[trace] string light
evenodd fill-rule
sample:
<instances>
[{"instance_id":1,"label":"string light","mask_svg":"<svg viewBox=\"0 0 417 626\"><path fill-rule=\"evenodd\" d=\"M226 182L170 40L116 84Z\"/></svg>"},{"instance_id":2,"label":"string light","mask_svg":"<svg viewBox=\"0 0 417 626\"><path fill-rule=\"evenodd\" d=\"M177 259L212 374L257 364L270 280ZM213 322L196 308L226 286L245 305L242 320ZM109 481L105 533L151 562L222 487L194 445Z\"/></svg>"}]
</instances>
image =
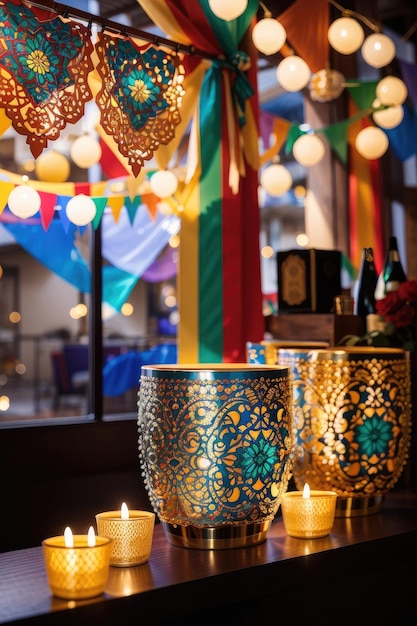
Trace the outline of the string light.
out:
<instances>
[{"instance_id":1,"label":"string light","mask_svg":"<svg viewBox=\"0 0 417 626\"><path fill-rule=\"evenodd\" d=\"M361 130L356 137L355 142L355 146L358 152L365 158L369 160L379 159L387 151L389 144L387 136L381 129L371 126L370 126Z\"/></svg>"},{"instance_id":2,"label":"string light","mask_svg":"<svg viewBox=\"0 0 417 626\"><path fill-rule=\"evenodd\" d=\"M376 90L376 95L381 105L398 105L403 104L407 97L408 93L406 85L400 78L393 76L386 76L377 83Z\"/></svg>"},{"instance_id":3,"label":"string light","mask_svg":"<svg viewBox=\"0 0 417 626\"><path fill-rule=\"evenodd\" d=\"M323 158L325 154L325 147L323 142L316 134L304 134L295 141L293 147L293 154L296 161L305 167L310 167L320 162Z\"/></svg>"},{"instance_id":4,"label":"string light","mask_svg":"<svg viewBox=\"0 0 417 626\"><path fill-rule=\"evenodd\" d=\"M228 21L235 19L244 13L246 9L248 4L248 0L233 0L233 3L229 0L208 0L208 4L212 12L219 18Z\"/></svg>"},{"instance_id":5,"label":"string light","mask_svg":"<svg viewBox=\"0 0 417 626\"><path fill-rule=\"evenodd\" d=\"M288 91L294 92L302 89L306 86L310 79L311 73L310 69L305 61L300 57L296 55L290 55L282 60L279 64L276 71L278 81L281 86Z\"/></svg>"},{"instance_id":6,"label":"string light","mask_svg":"<svg viewBox=\"0 0 417 626\"><path fill-rule=\"evenodd\" d=\"M383 67L389 64L393 59L396 52L396 48L394 42L386 35L382 33L375 33L368 36L363 43L361 50L361 54L368 65L377 68Z\"/></svg>"},{"instance_id":7,"label":"string light","mask_svg":"<svg viewBox=\"0 0 417 626\"><path fill-rule=\"evenodd\" d=\"M264 169L261 175L261 180L260 180L262 188L266 190L271 196L279 196L285 194L291 188L293 181L291 174L287 168L281 164L275 163Z\"/></svg>"},{"instance_id":8,"label":"string light","mask_svg":"<svg viewBox=\"0 0 417 626\"><path fill-rule=\"evenodd\" d=\"M265 17L256 23L252 32L252 39L255 46L259 51L266 55L270 55L280 51L286 40L286 30L279 21L270 17Z\"/></svg>"},{"instance_id":9,"label":"string light","mask_svg":"<svg viewBox=\"0 0 417 626\"><path fill-rule=\"evenodd\" d=\"M334 21L329 28L328 33L328 39L330 44L334 49L342 54L348 55L357 51L362 44L365 36L362 26L354 19L350 17L341 17Z\"/></svg>"}]
</instances>

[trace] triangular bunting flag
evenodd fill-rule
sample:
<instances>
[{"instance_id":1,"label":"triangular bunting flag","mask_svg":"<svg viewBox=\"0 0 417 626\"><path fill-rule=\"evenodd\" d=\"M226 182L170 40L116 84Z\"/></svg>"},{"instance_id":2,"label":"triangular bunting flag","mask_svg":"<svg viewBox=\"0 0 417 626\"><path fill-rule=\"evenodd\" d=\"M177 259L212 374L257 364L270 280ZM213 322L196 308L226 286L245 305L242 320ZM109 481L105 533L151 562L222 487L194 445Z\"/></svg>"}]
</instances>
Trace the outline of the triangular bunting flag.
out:
<instances>
[{"instance_id":1,"label":"triangular bunting flag","mask_svg":"<svg viewBox=\"0 0 417 626\"><path fill-rule=\"evenodd\" d=\"M347 149L347 129L350 123L349 119L344 121L336 123L326 128L322 129L323 134L326 136L332 148L344 165L347 163L348 150Z\"/></svg>"},{"instance_id":2,"label":"triangular bunting flag","mask_svg":"<svg viewBox=\"0 0 417 626\"><path fill-rule=\"evenodd\" d=\"M278 154L283 144L287 138L289 130L291 123L287 120L278 117L274 119L271 130L273 135L273 145L268 148L260 157L260 163L261 165L273 159L274 156Z\"/></svg>"},{"instance_id":3,"label":"triangular bunting flag","mask_svg":"<svg viewBox=\"0 0 417 626\"><path fill-rule=\"evenodd\" d=\"M56 194L45 193L43 192L39 192L41 199L41 205L40 209L42 225L46 233L49 227L54 215L57 198Z\"/></svg>"},{"instance_id":4,"label":"triangular bunting flag","mask_svg":"<svg viewBox=\"0 0 417 626\"><path fill-rule=\"evenodd\" d=\"M157 206L159 202L159 198L152 193L145 193L141 195L142 202L146 205L150 216L152 220L155 220L156 215L157 211Z\"/></svg>"},{"instance_id":5,"label":"triangular bunting flag","mask_svg":"<svg viewBox=\"0 0 417 626\"><path fill-rule=\"evenodd\" d=\"M372 107L373 102L376 97L376 87L379 81L370 81L348 86L347 89L359 110L366 110Z\"/></svg>"},{"instance_id":6,"label":"triangular bunting flag","mask_svg":"<svg viewBox=\"0 0 417 626\"><path fill-rule=\"evenodd\" d=\"M122 196L110 196L107 201L107 205L111 208L112 212L115 222L117 222L119 218L120 214L121 211L124 205L125 198Z\"/></svg>"},{"instance_id":7,"label":"triangular bunting flag","mask_svg":"<svg viewBox=\"0 0 417 626\"><path fill-rule=\"evenodd\" d=\"M80 194L84 194L88 196L90 195L90 183L75 183L74 186L76 195Z\"/></svg>"},{"instance_id":8,"label":"triangular bunting flag","mask_svg":"<svg viewBox=\"0 0 417 626\"><path fill-rule=\"evenodd\" d=\"M286 154L288 154L292 151L293 147L294 144L297 139L304 134L306 134L305 131L302 131L299 126L295 124L291 124L291 125L288 132L286 144L285 149Z\"/></svg>"},{"instance_id":9,"label":"triangular bunting flag","mask_svg":"<svg viewBox=\"0 0 417 626\"><path fill-rule=\"evenodd\" d=\"M68 233L70 228L72 224L68 218L66 212L66 207L70 199L70 196L63 196L59 195L56 200L56 209L64 230L64 232Z\"/></svg>"},{"instance_id":10,"label":"triangular bunting flag","mask_svg":"<svg viewBox=\"0 0 417 626\"><path fill-rule=\"evenodd\" d=\"M403 106L404 112L404 117L402 121L397 127L390 129L384 129L389 139L390 145L400 161L404 161L417 153L417 112L408 106Z\"/></svg>"},{"instance_id":11,"label":"triangular bunting flag","mask_svg":"<svg viewBox=\"0 0 417 626\"><path fill-rule=\"evenodd\" d=\"M12 190L14 189L15 185L12 183L1 181L0 182L0 215L8 202L8 198Z\"/></svg>"},{"instance_id":12,"label":"triangular bunting flag","mask_svg":"<svg viewBox=\"0 0 417 626\"><path fill-rule=\"evenodd\" d=\"M96 214L92 222L93 228L96 231L98 227L102 218L102 216L107 205L107 198L105 197L100 197L94 198L93 196L92 200L93 200L96 207Z\"/></svg>"},{"instance_id":13,"label":"triangular bunting flag","mask_svg":"<svg viewBox=\"0 0 417 626\"><path fill-rule=\"evenodd\" d=\"M130 223L133 224L134 218L139 205L141 201L140 196L136 195L132 200L128 197L125 197L124 201L126 209L128 213Z\"/></svg>"}]
</instances>

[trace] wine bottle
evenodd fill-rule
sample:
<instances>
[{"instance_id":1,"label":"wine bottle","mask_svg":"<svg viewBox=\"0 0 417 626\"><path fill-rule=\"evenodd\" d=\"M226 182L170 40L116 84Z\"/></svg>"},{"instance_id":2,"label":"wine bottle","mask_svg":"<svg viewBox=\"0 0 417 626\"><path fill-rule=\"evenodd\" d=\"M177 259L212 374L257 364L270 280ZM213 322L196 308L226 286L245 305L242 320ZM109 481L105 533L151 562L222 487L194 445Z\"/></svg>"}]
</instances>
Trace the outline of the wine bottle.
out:
<instances>
[{"instance_id":1,"label":"wine bottle","mask_svg":"<svg viewBox=\"0 0 417 626\"><path fill-rule=\"evenodd\" d=\"M401 283L407 280L406 275L401 262L398 251L397 240L395 236L391 236L389 239L389 243L388 250L383 269L378 278L375 293L376 300L384 298L387 293L391 291L396 291Z\"/></svg>"},{"instance_id":2,"label":"wine bottle","mask_svg":"<svg viewBox=\"0 0 417 626\"><path fill-rule=\"evenodd\" d=\"M378 276L374 264L374 259L373 250L370 246L363 249L360 268L356 285L354 301L354 313L363 319L364 328L367 328L367 317L376 313L376 307L375 292Z\"/></svg>"}]
</instances>

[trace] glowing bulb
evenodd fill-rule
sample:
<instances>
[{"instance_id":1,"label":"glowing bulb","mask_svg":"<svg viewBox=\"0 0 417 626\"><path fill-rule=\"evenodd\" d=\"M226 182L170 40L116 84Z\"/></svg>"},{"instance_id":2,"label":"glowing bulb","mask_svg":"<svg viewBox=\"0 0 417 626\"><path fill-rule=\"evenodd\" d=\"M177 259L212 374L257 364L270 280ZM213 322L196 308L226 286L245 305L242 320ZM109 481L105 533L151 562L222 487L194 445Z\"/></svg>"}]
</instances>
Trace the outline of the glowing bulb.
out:
<instances>
[{"instance_id":1,"label":"glowing bulb","mask_svg":"<svg viewBox=\"0 0 417 626\"><path fill-rule=\"evenodd\" d=\"M361 130L356 137L355 144L357 151L365 158L371 160L380 158L388 149L389 143L387 136L381 129L371 126Z\"/></svg>"},{"instance_id":2,"label":"glowing bulb","mask_svg":"<svg viewBox=\"0 0 417 626\"><path fill-rule=\"evenodd\" d=\"M70 152L71 158L76 165L81 168L86 169L98 163L102 155L102 152L100 144L97 140L89 135L85 135L77 138L72 144Z\"/></svg>"},{"instance_id":3,"label":"glowing bulb","mask_svg":"<svg viewBox=\"0 0 417 626\"><path fill-rule=\"evenodd\" d=\"M394 42L387 36L381 33L374 33L367 37L364 42L361 49L361 53L365 61L372 67L379 68L386 66L391 62L395 55L396 50Z\"/></svg>"},{"instance_id":4,"label":"glowing bulb","mask_svg":"<svg viewBox=\"0 0 417 626\"><path fill-rule=\"evenodd\" d=\"M287 168L280 164L273 164L264 169L261 175L261 186L272 196L278 196L286 193L291 188L293 181L292 177Z\"/></svg>"},{"instance_id":5,"label":"glowing bulb","mask_svg":"<svg viewBox=\"0 0 417 626\"><path fill-rule=\"evenodd\" d=\"M97 211L95 203L90 197L83 194L78 194L69 200L66 206L66 213L69 220L73 223L79 226L85 226L93 220Z\"/></svg>"},{"instance_id":6,"label":"glowing bulb","mask_svg":"<svg viewBox=\"0 0 417 626\"><path fill-rule=\"evenodd\" d=\"M286 41L286 33L285 29L280 22L272 18L265 18L257 22L252 31L252 39L255 46L259 51L267 55L273 54L279 51Z\"/></svg>"},{"instance_id":7,"label":"glowing bulb","mask_svg":"<svg viewBox=\"0 0 417 626\"><path fill-rule=\"evenodd\" d=\"M64 182L68 179L70 172L70 165L66 156L55 150L51 150L41 155L36 161L35 166L35 170L37 177L40 181L53 182L59 183Z\"/></svg>"},{"instance_id":8,"label":"glowing bulb","mask_svg":"<svg viewBox=\"0 0 417 626\"><path fill-rule=\"evenodd\" d=\"M178 185L178 180L174 173L170 171L166 170L160 170L153 174L150 180L150 184L151 190L154 194L160 198L167 198L173 195L177 189Z\"/></svg>"},{"instance_id":9,"label":"glowing bulb","mask_svg":"<svg viewBox=\"0 0 417 626\"><path fill-rule=\"evenodd\" d=\"M290 55L282 60L278 65L276 72L278 81L285 90L293 92L301 90L302 88L306 86L310 79L311 71L307 64L302 58L295 55Z\"/></svg>"},{"instance_id":10,"label":"glowing bulb","mask_svg":"<svg viewBox=\"0 0 417 626\"><path fill-rule=\"evenodd\" d=\"M325 154L325 146L321 139L316 134L306 134L301 136L294 142L293 149L293 155L297 162L306 167L309 167L315 165L320 161L321 161Z\"/></svg>"},{"instance_id":11,"label":"glowing bulb","mask_svg":"<svg viewBox=\"0 0 417 626\"><path fill-rule=\"evenodd\" d=\"M228 21L235 19L241 15L247 8L248 0L209 0L208 3L211 10L218 18Z\"/></svg>"},{"instance_id":12,"label":"glowing bulb","mask_svg":"<svg viewBox=\"0 0 417 626\"><path fill-rule=\"evenodd\" d=\"M121 310L122 315L126 316L130 316L133 314L134 310L134 308L132 304L128 302L126 302L122 305Z\"/></svg>"},{"instance_id":13,"label":"glowing bulb","mask_svg":"<svg viewBox=\"0 0 417 626\"><path fill-rule=\"evenodd\" d=\"M381 105L397 105L401 104L406 100L408 93L406 85L401 79L394 76L387 76L379 81L376 87L376 95Z\"/></svg>"},{"instance_id":14,"label":"glowing bulb","mask_svg":"<svg viewBox=\"0 0 417 626\"><path fill-rule=\"evenodd\" d=\"M395 105L387 108L375 111L372 114L373 119L376 124L381 127L389 129L398 126L402 122L404 115L404 110L402 105ZM372 104L373 108L377 108L381 106L379 101L376 98Z\"/></svg>"},{"instance_id":15,"label":"glowing bulb","mask_svg":"<svg viewBox=\"0 0 417 626\"><path fill-rule=\"evenodd\" d=\"M31 217L37 213L41 206L41 199L39 193L32 187L26 184L23 184L15 187L10 193L8 199L8 205L11 212L18 217L25 219Z\"/></svg>"},{"instance_id":16,"label":"glowing bulb","mask_svg":"<svg viewBox=\"0 0 417 626\"><path fill-rule=\"evenodd\" d=\"M359 49L364 39L364 31L361 25L354 19L347 17L342 17L334 21L329 28L328 33L328 39L331 46L337 51L346 55L353 53Z\"/></svg>"},{"instance_id":17,"label":"glowing bulb","mask_svg":"<svg viewBox=\"0 0 417 626\"><path fill-rule=\"evenodd\" d=\"M129 519L129 511L127 506L125 502L123 502L121 508L121 519L125 520Z\"/></svg>"}]
</instances>

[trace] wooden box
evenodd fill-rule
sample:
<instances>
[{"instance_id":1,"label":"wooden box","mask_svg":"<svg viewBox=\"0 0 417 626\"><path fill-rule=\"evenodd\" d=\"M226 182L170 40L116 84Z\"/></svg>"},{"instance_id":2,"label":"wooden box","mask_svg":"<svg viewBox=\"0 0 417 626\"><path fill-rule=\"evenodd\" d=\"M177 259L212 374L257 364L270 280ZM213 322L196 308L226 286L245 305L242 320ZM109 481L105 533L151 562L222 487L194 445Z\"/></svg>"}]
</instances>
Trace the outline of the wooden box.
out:
<instances>
[{"instance_id":1,"label":"wooden box","mask_svg":"<svg viewBox=\"0 0 417 626\"><path fill-rule=\"evenodd\" d=\"M333 298L341 293L341 252L336 250L299 249L277 252L278 286L278 305L279 313L331 313L333 306Z\"/></svg>"}]
</instances>

